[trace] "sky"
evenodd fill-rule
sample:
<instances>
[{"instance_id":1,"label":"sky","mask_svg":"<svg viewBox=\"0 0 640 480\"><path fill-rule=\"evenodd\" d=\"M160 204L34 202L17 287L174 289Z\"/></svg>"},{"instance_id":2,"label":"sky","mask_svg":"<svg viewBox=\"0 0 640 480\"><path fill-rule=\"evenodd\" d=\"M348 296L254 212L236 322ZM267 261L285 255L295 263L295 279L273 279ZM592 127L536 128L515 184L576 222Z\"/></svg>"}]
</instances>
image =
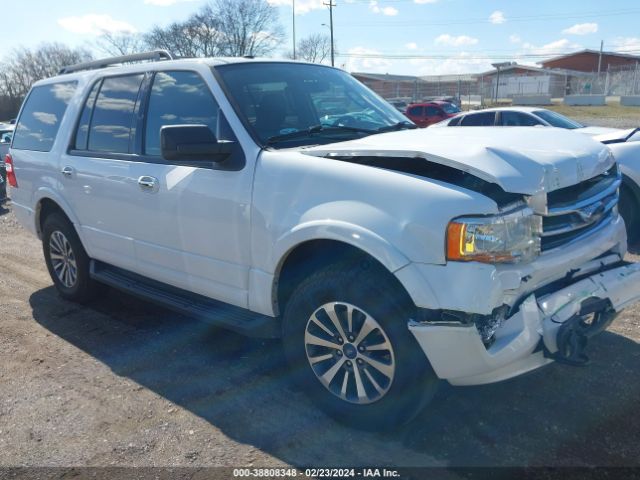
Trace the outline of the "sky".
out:
<instances>
[{"instance_id":1,"label":"sky","mask_svg":"<svg viewBox=\"0 0 640 480\"><path fill-rule=\"evenodd\" d=\"M335 65L350 71L414 75L434 75L475 73L491 69L491 63L508 60L531 65L547 57L587 48L598 50L603 39L605 50L640 54L640 3L636 0L538 0L534 1L508 0L333 0L334 33L337 55ZM95 50L95 42L101 32L145 32L155 25L165 25L173 21L185 19L204 4L205 0L19 0L4 9L3 35L0 44L0 59L22 46L32 48L42 43L55 41ZM295 26L298 39L314 33L329 34L328 0L295 0ZM293 14L292 0L266 0L278 10L280 21L287 34L286 43L273 54L277 57L291 50ZM11 0L0 0L2 4Z\"/></svg>"}]
</instances>

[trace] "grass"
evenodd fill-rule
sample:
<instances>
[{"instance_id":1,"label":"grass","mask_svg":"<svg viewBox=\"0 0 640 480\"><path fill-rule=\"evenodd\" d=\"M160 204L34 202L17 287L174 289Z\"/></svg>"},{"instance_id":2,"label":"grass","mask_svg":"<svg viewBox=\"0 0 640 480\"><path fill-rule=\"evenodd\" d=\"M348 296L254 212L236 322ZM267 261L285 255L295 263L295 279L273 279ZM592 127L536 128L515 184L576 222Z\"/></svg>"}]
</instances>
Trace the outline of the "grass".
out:
<instances>
[{"instance_id":1,"label":"grass","mask_svg":"<svg viewBox=\"0 0 640 480\"><path fill-rule=\"evenodd\" d=\"M556 104L544 107L569 117L592 118L594 119L601 118L640 119L640 107L630 107L622 106L618 103L609 103L605 106L568 106L561 104Z\"/></svg>"}]
</instances>

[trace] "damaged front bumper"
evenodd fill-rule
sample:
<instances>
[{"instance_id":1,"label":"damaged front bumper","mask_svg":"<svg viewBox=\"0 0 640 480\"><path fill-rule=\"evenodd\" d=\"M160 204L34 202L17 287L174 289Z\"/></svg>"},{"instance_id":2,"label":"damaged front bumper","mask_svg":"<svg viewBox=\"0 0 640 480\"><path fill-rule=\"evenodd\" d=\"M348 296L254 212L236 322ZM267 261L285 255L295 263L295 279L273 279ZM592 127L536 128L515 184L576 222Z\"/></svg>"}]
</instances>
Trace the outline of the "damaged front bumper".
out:
<instances>
[{"instance_id":1,"label":"damaged front bumper","mask_svg":"<svg viewBox=\"0 0 640 480\"><path fill-rule=\"evenodd\" d=\"M473 385L497 382L528 372L558 359L575 365L585 363L584 347L588 338L606 328L617 312L629 305L640 300L640 264L626 264L594 274L551 293L539 295L531 294L521 303L518 311L505 321L496 332L493 343L487 348L474 324L426 322L409 322L409 328L425 353L439 378L445 379L454 385Z\"/></svg>"}]
</instances>

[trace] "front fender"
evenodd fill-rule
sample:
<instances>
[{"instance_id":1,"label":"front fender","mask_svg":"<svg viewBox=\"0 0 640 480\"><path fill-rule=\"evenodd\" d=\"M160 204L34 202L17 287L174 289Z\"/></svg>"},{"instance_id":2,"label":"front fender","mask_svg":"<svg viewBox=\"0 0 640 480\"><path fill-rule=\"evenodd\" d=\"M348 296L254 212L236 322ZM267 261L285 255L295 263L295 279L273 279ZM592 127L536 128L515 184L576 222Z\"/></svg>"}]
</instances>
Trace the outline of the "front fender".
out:
<instances>
[{"instance_id":1,"label":"front fender","mask_svg":"<svg viewBox=\"0 0 640 480\"><path fill-rule=\"evenodd\" d=\"M342 221L332 220L314 220L296 226L277 240L273 248L274 259L279 259L277 264L273 264L273 272L277 271L278 267L283 263L289 252L299 245L311 240L335 240L356 247L377 260L391 272L395 272L408 264L409 260L389 242L377 234L357 225Z\"/></svg>"}]
</instances>

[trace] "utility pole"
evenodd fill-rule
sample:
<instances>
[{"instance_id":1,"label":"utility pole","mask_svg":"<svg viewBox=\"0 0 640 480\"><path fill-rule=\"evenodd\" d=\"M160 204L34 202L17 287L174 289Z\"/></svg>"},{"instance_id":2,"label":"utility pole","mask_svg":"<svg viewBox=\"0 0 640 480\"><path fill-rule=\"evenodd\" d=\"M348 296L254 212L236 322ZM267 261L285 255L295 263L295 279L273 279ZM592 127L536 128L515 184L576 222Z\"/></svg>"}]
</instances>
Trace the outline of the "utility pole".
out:
<instances>
[{"instance_id":1,"label":"utility pole","mask_svg":"<svg viewBox=\"0 0 640 480\"><path fill-rule=\"evenodd\" d=\"M601 71L602 58L603 52L604 41L602 39L601 41L601 45L599 54L598 67L598 75L600 75Z\"/></svg>"},{"instance_id":2,"label":"utility pole","mask_svg":"<svg viewBox=\"0 0 640 480\"><path fill-rule=\"evenodd\" d=\"M293 58L295 61L296 57L296 41L295 20L295 0L292 0L292 11L293 9L292 18L292 24L293 44Z\"/></svg>"},{"instance_id":3,"label":"utility pole","mask_svg":"<svg viewBox=\"0 0 640 480\"><path fill-rule=\"evenodd\" d=\"M334 0L329 0L328 3L324 3L322 4L329 7L330 17L330 32L331 54L331 64L333 67L335 62L334 49L334 39L333 16L333 7L338 6L334 2Z\"/></svg>"}]
</instances>

